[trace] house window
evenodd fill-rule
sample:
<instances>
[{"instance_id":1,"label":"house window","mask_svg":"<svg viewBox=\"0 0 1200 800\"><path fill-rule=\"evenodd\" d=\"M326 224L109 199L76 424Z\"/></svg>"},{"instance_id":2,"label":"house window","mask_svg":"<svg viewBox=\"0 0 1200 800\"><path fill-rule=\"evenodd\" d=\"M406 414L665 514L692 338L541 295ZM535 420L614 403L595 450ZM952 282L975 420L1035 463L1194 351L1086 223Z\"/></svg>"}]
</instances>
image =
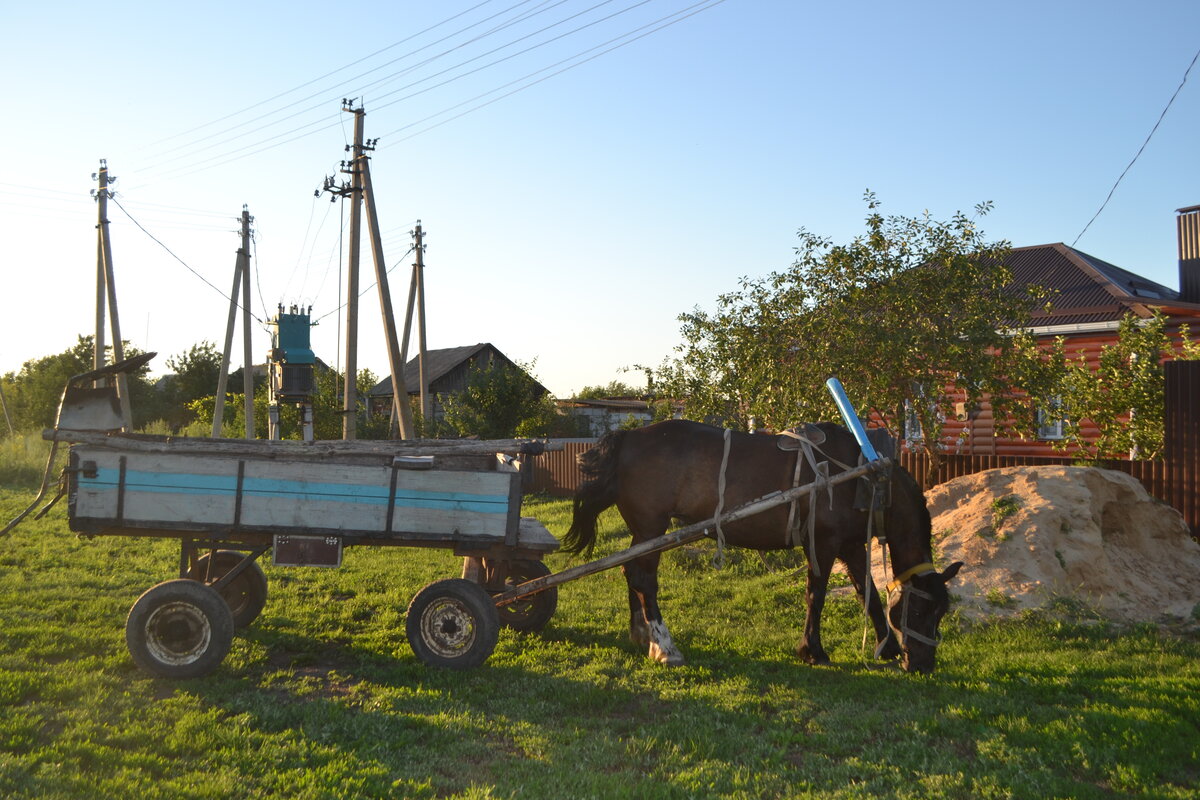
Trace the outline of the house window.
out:
<instances>
[{"instance_id":1,"label":"house window","mask_svg":"<svg viewBox=\"0 0 1200 800\"><path fill-rule=\"evenodd\" d=\"M1062 408L1061 397L1056 396L1049 399L1047 403L1037 409L1037 439L1042 440L1060 440L1064 438Z\"/></svg>"},{"instance_id":2,"label":"house window","mask_svg":"<svg viewBox=\"0 0 1200 800\"><path fill-rule=\"evenodd\" d=\"M904 439L908 442L918 442L923 440L923 432L920 420L912 404L906 399L904 409L904 430L903 428Z\"/></svg>"}]
</instances>

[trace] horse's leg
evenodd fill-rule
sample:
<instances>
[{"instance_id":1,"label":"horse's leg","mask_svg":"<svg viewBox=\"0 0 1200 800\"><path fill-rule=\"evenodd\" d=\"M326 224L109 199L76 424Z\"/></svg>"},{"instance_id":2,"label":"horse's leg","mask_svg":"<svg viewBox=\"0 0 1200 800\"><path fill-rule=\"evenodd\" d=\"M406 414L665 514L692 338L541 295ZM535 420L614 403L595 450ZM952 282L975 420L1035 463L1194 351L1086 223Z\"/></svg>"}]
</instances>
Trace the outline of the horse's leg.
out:
<instances>
[{"instance_id":1,"label":"horse's leg","mask_svg":"<svg viewBox=\"0 0 1200 800\"><path fill-rule=\"evenodd\" d=\"M663 621L657 600L657 570L659 562L659 553L652 553L625 564L622 568L628 584L631 615L630 638L634 643L646 648L648 657L658 662L672 666L683 665L684 658L674 643L667 627Z\"/></svg>"},{"instance_id":2,"label":"horse's leg","mask_svg":"<svg viewBox=\"0 0 1200 800\"><path fill-rule=\"evenodd\" d=\"M868 584L870 592L866 610L876 633L876 656L885 659L896 659L901 653L901 648L886 620L880 593L868 568L865 548L860 541L846 544L839 556L846 565L861 604Z\"/></svg>"},{"instance_id":3,"label":"horse's leg","mask_svg":"<svg viewBox=\"0 0 1200 800\"><path fill-rule=\"evenodd\" d=\"M834 559L831 551L826 553L808 553L809 565L807 574L806 601L807 609L803 637L797 649L797 656L809 664L818 665L830 664L830 660L821 643L820 630L820 621L825 601L829 574ZM814 559L818 559L819 575L813 569Z\"/></svg>"}]
</instances>

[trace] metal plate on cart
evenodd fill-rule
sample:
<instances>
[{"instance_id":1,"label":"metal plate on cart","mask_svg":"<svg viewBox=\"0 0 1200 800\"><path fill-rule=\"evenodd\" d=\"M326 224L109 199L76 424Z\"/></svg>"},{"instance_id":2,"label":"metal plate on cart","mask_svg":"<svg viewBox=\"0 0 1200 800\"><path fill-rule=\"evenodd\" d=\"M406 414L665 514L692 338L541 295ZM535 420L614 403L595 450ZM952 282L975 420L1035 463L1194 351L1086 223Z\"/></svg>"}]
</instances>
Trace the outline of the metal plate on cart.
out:
<instances>
[{"instance_id":1,"label":"metal plate on cart","mask_svg":"<svg viewBox=\"0 0 1200 800\"><path fill-rule=\"evenodd\" d=\"M342 539L337 536L319 536L286 534L273 536L273 564L279 566L311 566L333 568L339 567L342 559Z\"/></svg>"}]
</instances>

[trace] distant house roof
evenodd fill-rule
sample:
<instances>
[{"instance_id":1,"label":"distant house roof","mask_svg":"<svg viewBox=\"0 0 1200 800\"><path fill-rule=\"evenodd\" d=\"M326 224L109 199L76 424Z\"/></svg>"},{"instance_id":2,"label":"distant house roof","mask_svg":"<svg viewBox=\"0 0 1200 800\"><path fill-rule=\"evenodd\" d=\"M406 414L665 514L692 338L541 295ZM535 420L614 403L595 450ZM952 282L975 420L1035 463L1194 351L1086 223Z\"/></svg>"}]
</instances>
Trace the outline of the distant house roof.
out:
<instances>
[{"instance_id":1,"label":"distant house roof","mask_svg":"<svg viewBox=\"0 0 1200 800\"><path fill-rule=\"evenodd\" d=\"M1005 262L1013 274L1012 287L1022 287L1033 284L1052 291L1050 313L1039 307L1032 310L1030 324L1035 327L1050 325L1075 325L1118 321L1129 311L1142 318L1150 316L1154 307L1164 308L1164 313L1200 317L1200 304L1188 303L1179 300L1179 292L1061 243L1013 248Z\"/></svg>"},{"instance_id":2,"label":"distant house roof","mask_svg":"<svg viewBox=\"0 0 1200 800\"><path fill-rule=\"evenodd\" d=\"M431 350L427 350L425 365L426 379L436 392L435 384L462 366L466 362L476 360L483 356L498 358L510 366L516 366L512 361L491 344L486 342L467 346ZM404 384L409 394L417 394L420 390L420 375L418 360L415 356L405 364L403 375ZM390 374L376 384L368 393L371 397L389 397L393 395L392 380ZM538 384L544 393L548 392Z\"/></svg>"}]
</instances>

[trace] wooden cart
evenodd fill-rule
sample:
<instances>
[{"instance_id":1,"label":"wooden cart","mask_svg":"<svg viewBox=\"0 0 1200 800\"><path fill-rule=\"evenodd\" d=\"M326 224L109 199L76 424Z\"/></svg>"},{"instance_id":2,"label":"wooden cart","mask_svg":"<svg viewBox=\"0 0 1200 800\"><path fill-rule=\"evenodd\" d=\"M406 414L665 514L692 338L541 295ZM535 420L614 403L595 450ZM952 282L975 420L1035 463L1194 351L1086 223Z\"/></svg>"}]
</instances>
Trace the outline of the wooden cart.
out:
<instances>
[{"instance_id":1,"label":"wooden cart","mask_svg":"<svg viewBox=\"0 0 1200 800\"><path fill-rule=\"evenodd\" d=\"M142 365L141 357L70 379L56 423L43 437L71 445L58 496L67 496L69 529L86 536L166 537L180 539L179 577L149 588L134 604L126 621L126 641L134 661L152 675L192 678L213 671L227 655L235 630L249 625L261 613L268 595L267 578L257 561L268 552L275 566L338 567L347 546L393 546L449 549L464 559L462 577L438 581L420 590L409 604L406 631L414 652L427 664L466 669L483 662L493 650L501 624L523 631L539 631L556 611L557 593L543 592L497 611L491 596L549 573L541 559L560 545L538 520L521 517L520 459L544 448L537 441L302 442L171 437L119 433L119 408L112 388L92 388L92 380ZM14 528L45 497L55 456L52 452L40 494L0 535Z\"/></svg>"},{"instance_id":2,"label":"wooden cart","mask_svg":"<svg viewBox=\"0 0 1200 800\"><path fill-rule=\"evenodd\" d=\"M523 631L540 631L556 611L558 585L703 538L715 527L715 519L694 524L597 560L551 574L541 559L560 544L536 519L521 517L520 459L545 448L537 441L291 442L166 437L118 433L121 418L113 391L89 386L96 377L139 367L147 355L69 380L56 427L43 434L54 443L41 488L32 504L0 532L7 535L46 495L58 444L72 443L58 496L68 496L68 526L82 535L179 538L179 577L151 587L134 603L126 622L126 642L136 664L154 675L180 678L204 675L216 668L228 653L235 630L253 622L267 602L267 579L257 560L269 551L274 566L338 567L346 546L440 547L464 558L462 577L436 581L416 593L407 610L406 633L413 651L425 664L460 669L478 666L492 654L501 624ZM871 452L868 464L754 500L722 514L724 524L771 509L820 489L888 468L891 462Z\"/></svg>"}]
</instances>

